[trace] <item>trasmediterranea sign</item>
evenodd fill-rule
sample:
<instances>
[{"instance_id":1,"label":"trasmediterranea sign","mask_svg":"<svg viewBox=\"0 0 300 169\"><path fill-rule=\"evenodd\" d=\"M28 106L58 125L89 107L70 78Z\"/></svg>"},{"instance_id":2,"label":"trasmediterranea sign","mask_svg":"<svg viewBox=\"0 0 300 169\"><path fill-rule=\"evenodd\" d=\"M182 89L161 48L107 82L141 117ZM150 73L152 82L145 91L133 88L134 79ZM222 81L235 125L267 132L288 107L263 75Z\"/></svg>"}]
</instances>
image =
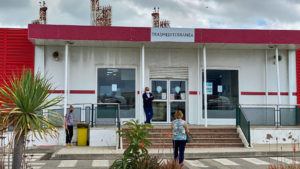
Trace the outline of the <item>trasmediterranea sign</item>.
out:
<instances>
[{"instance_id":1,"label":"trasmediterranea sign","mask_svg":"<svg viewBox=\"0 0 300 169\"><path fill-rule=\"evenodd\" d=\"M194 29L184 28L151 28L151 42L194 42L195 40L195 31Z\"/></svg>"}]
</instances>

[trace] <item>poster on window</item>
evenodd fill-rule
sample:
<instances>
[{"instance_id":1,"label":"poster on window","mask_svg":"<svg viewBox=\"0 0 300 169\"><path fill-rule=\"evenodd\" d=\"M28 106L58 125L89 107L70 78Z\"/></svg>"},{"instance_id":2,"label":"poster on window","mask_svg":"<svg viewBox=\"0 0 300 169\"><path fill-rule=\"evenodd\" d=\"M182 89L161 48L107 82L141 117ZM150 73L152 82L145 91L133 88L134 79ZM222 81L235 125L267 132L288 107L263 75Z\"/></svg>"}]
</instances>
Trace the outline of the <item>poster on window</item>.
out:
<instances>
[{"instance_id":1,"label":"poster on window","mask_svg":"<svg viewBox=\"0 0 300 169\"><path fill-rule=\"evenodd\" d=\"M221 93L223 92L223 86L222 85L218 85L218 92Z\"/></svg>"},{"instance_id":2,"label":"poster on window","mask_svg":"<svg viewBox=\"0 0 300 169\"><path fill-rule=\"evenodd\" d=\"M208 82L207 81L206 86L207 95L212 95L213 93L213 83L212 82Z\"/></svg>"},{"instance_id":3,"label":"poster on window","mask_svg":"<svg viewBox=\"0 0 300 169\"><path fill-rule=\"evenodd\" d=\"M185 100L185 93L180 93L180 96L181 100Z\"/></svg>"},{"instance_id":4,"label":"poster on window","mask_svg":"<svg viewBox=\"0 0 300 169\"><path fill-rule=\"evenodd\" d=\"M166 93L162 93L161 98L162 96L162 100L166 100L167 98L167 94Z\"/></svg>"},{"instance_id":5,"label":"poster on window","mask_svg":"<svg viewBox=\"0 0 300 169\"><path fill-rule=\"evenodd\" d=\"M175 100L175 95L174 94L170 94L170 98L171 100Z\"/></svg>"},{"instance_id":6,"label":"poster on window","mask_svg":"<svg viewBox=\"0 0 300 169\"><path fill-rule=\"evenodd\" d=\"M112 92L116 92L117 90L117 84L112 84Z\"/></svg>"}]
</instances>

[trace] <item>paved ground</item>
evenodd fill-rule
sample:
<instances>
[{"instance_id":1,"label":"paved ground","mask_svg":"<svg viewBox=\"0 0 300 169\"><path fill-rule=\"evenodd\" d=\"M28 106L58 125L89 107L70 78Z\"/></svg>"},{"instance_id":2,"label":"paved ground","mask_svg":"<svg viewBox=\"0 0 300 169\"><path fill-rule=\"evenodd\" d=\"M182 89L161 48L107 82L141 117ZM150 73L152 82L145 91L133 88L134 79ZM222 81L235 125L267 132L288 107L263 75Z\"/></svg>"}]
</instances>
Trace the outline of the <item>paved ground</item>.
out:
<instances>
[{"instance_id":1,"label":"paved ground","mask_svg":"<svg viewBox=\"0 0 300 169\"><path fill-rule=\"evenodd\" d=\"M292 164L300 164L300 157L265 157L261 158L221 158L205 159L201 159L185 160L185 169L198 169L202 168L211 169L267 169L268 164L269 165ZM56 168L73 169L92 169L90 168L107 169L113 162L113 160L43 160L43 157L47 154L43 153L36 153L32 155L34 156L30 156L28 165L33 169L52 169ZM5 166L9 165L8 164L8 158L6 158Z\"/></svg>"},{"instance_id":2,"label":"paved ground","mask_svg":"<svg viewBox=\"0 0 300 169\"><path fill-rule=\"evenodd\" d=\"M190 169L197 169L201 168L212 169L266 169L270 165L275 165L286 164L284 165L291 164L300 164L299 159L300 158L296 159L292 157L266 157L262 158L227 158L209 159L189 160L185 160L185 166L189 168Z\"/></svg>"},{"instance_id":3,"label":"paved ground","mask_svg":"<svg viewBox=\"0 0 300 169\"><path fill-rule=\"evenodd\" d=\"M230 158L228 157L235 158L259 157L268 156L266 157L273 156L293 156L293 145L289 144L285 144L283 145L256 145L252 148L235 147L221 148L187 148L185 151L185 157L188 158L198 159L217 158ZM103 158L112 160L123 155L123 150L119 150L114 147L109 148L105 147L79 147L73 146L75 147L67 148L63 147L59 149L53 154L52 159L59 160L69 160L73 159L80 160L98 160ZM166 148L164 149L149 149L149 154L159 156L162 158L172 158L173 154L172 148ZM296 156L300 157L300 145L296 145L297 151L295 154Z\"/></svg>"},{"instance_id":4,"label":"paved ground","mask_svg":"<svg viewBox=\"0 0 300 169\"><path fill-rule=\"evenodd\" d=\"M300 145L297 145L297 152L293 154L293 145L257 145L252 148L211 148L187 149L185 154L186 158L185 163L185 169L197 169L201 168L214 169L267 169L268 165L292 164L296 163L300 165ZM105 147L77 147L75 146L70 148L60 147L44 148L38 147L35 149L28 150L28 165L34 169L55 169L59 168L74 169L85 169L98 168L102 169L107 168L112 164L115 159L122 155L123 151L122 150L118 150L114 147L109 148ZM153 155L158 155L164 159L172 158L173 153L172 149L152 149L148 152ZM6 156L5 164L6 166L11 165L11 157L9 163ZM295 154L296 158L292 158ZM286 156L284 157L277 157L278 156Z\"/></svg>"}]
</instances>

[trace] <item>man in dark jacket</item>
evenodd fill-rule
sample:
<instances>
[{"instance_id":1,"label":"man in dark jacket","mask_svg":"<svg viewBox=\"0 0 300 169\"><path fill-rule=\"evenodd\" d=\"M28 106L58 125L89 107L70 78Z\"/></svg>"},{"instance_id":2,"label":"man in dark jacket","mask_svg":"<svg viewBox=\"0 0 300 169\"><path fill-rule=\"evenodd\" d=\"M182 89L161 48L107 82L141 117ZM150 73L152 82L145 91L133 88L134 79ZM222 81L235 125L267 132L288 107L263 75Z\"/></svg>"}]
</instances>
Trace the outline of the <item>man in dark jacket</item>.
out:
<instances>
[{"instance_id":1,"label":"man in dark jacket","mask_svg":"<svg viewBox=\"0 0 300 169\"><path fill-rule=\"evenodd\" d=\"M143 104L144 110L146 117L146 119L145 123L150 123L148 124L152 123L150 122L153 116L153 113L152 102L154 98L152 94L152 92L151 94L148 87L145 88L145 93L143 95Z\"/></svg>"}]
</instances>

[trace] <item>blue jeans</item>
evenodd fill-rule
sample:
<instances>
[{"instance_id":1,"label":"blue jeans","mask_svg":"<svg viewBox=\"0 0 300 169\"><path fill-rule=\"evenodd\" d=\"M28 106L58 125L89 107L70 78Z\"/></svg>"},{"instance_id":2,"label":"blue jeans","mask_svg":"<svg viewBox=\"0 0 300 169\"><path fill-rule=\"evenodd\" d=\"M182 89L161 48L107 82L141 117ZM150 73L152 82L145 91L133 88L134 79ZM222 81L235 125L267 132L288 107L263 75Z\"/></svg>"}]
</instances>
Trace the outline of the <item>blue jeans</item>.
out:
<instances>
[{"instance_id":1,"label":"blue jeans","mask_svg":"<svg viewBox=\"0 0 300 169\"><path fill-rule=\"evenodd\" d=\"M177 160L178 156L178 148L179 150L179 164L181 164L184 160L184 153L186 144L186 140L173 140L174 156L174 160Z\"/></svg>"},{"instance_id":2,"label":"blue jeans","mask_svg":"<svg viewBox=\"0 0 300 169\"><path fill-rule=\"evenodd\" d=\"M150 123L148 124L152 123L150 122L153 116L153 109L152 108L148 108L144 107L144 111L146 116L146 120L145 123Z\"/></svg>"}]
</instances>

